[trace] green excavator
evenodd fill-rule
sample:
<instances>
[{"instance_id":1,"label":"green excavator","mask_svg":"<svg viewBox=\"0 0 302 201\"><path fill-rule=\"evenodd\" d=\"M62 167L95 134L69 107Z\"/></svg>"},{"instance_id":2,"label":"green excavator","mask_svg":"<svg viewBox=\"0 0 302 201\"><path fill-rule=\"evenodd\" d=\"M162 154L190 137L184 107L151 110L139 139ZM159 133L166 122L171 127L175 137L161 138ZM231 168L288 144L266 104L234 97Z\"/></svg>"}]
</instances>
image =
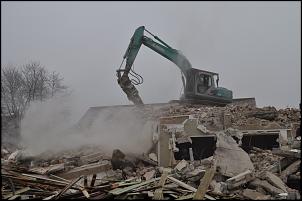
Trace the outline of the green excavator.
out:
<instances>
[{"instance_id":1,"label":"green excavator","mask_svg":"<svg viewBox=\"0 0 302 201\"><path fill-rule=\"evenodd\" d=\"M178 50L174 49L158 37L147 30L144 26L141 26L136 29L134 34L131 39L130 43L123 57L123 61L120 67L117 71L118 83L126 94L129 100L133 102L136 105L142 105L143 102L135 86L143 82L143 78L132 70L133 63L136 57L142 44L153 50L167 59L171 61L181 70L183 86L184 86L184 93L179 100L180 102L201 104L220 105L225 105L233 102L233 95L231 90L218 86L219 76L217 73L193 68L192 67L188 59ZM155 41L144 35L145 31L154 37ZM126 60L126 64L124 70L122 68L124 60ZM129 74L135 77L136 79L129 79Z\"/></svg>"}]
</instances>

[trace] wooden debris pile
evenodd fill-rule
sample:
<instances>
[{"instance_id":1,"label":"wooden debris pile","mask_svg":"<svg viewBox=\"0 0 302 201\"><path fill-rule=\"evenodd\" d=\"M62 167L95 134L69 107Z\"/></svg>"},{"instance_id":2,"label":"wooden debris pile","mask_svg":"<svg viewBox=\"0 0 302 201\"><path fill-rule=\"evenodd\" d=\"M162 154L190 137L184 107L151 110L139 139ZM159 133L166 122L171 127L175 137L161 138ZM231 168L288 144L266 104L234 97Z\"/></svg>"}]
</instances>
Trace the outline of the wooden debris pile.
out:
<instances>
[{"instance_id":1,"label":"wooden debris pile","mask_svg":"<svg viewBox=\"0 0 302 201\"><path fill-rule=\"evenodd\" d=\"M200 160L191 161L181 160L172 167L166 168L157 166L154 157L149 153L150 159L146 155L135 157L130 157L119 150L114 151L111 158L107 156L98 157L97 161L93 160L97 154L93 154L69 157L65 160L58 158L50 160L47 167L44 161L39 163L39 165L44 164L43 167L30 165L12 160L8 162L9 154L4 154L5 158L2 158L2 199L42 199L46 200L55 199L107 199L111 198L116 199L152 199L156 200L163 199L208 199L212 200L221 199L262 199L266 200L273 199L300 199L300 195L299 191L287 186L288 180L300 179L300 157L292 151L276 150L262 150L258 148L254 148L249 155L255 167L254 171L247 170L233 177L229 177L221 173L217 168L217 162L215 156ZM70 157L74 160L73 169L69 164Z\"/></svg>"}]
</instances>

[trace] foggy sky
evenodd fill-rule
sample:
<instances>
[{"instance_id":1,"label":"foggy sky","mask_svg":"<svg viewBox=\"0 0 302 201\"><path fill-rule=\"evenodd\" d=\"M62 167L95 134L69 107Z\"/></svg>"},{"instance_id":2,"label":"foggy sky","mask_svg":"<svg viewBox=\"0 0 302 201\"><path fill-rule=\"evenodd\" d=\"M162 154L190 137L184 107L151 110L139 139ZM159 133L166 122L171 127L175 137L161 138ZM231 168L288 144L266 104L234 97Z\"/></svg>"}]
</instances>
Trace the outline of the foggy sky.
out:
<instances>
[{"instance_id":1,"label":"foggy sky","mask_svg":"<svg viewBox=\"0 0 302 201\"><path fill-rule=\"evenodd\" d=\"M235 98L246 97L255 97L258 106L297 107L300 102L301 80L301 57L301 2L296 2L1 2L1 66L8 64L21 65L31 61L38 61L51 71L55 70L65 78L65 84L72 89L81 114L85 112L89 107L96 106L126 104L130 104L126 96L118 85L115 75L131 37L137 27L142 25L176 49L181 50L190 61L193 67L216 72L220 74L220 85L232 90ZM145 103L157 103L179 98L182 85L179 69L173 63L143 45L134 63L135 71L144 77L144 83L138 87L141 97Z\"/></svg>"}]
</instances>

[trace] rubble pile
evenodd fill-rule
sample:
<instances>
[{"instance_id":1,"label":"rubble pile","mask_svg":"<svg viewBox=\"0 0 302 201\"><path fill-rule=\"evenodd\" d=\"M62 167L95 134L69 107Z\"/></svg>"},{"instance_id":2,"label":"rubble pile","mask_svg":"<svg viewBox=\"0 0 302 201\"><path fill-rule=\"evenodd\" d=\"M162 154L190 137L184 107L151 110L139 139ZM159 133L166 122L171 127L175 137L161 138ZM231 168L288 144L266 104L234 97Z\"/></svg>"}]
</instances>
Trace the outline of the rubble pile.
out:
<instances>
[{"instance_id":1,"label":"rubble pile","mask_svg":"<svg viewBox=\"0 0 302 201\"><path fill-rule=\"evenodd\" d=\"M256 172L259 172L265 170L269 170L272 166L276 164L276 161L280 161L284 157L272 154L271 150L262 150L255 147L254 147L250 154L249 153L250 158L254 165Z\"/></svg>"},{"instance_id":2,"label":"rubble pile","mask_svg":"<svg viewBox=\"0 0 302 201\"><path fill-rule=\"evenodd\" d=\"M207 199L211 200L222 199L250 199L254 200L289 199L300 199L301 189L300 185L301 145L301 138L291 131L298 129L292 125L301 123L299 110L293 109L283 109L277 110L273 107L258 108L248 105L237 105L222 107L215 107L191 105L176 105L155 109L150 107L143 111L154 119L159 119L159 126L154 130L153 143L153 148L146 147L146 152L134 154L125 153L117 148L111 153L104 153L102 147L92 146L85 146L78 148L53 152L47 152L34 156L29 155L23 150L12 150L2 149L1 154L2 199L9 199L91 199L152 199L156 200L165 199ZM277 147L269 146L263 148L263 143L273 144L269 139L276 139ZM243 146L248 140L249 146ZM259 136L264 138L255 140Z\"/></svg>"},{"instance_id":3,"label":"rubble pile","mask_svg":"<svg viewBox=\"0 0 302 201\"><path fill-rule=\"evenodd\" d=\"M299 109L291 108L281 109L277 110L275 107L269 106L261 108L258 108L252 105L247 104L237 105L229 105L225 107L213 107L202 105L193 105L189 104L185 105L175 105L165 108L161 108L158 110L153 110L149 108L146 113L154 119L156 119L162 116L192 115L200 120L202 124L208 127L212 127L213 130L219 130L223 129L223 125L225 120L225 115L230 115L230 123L229 127L240 129L258 129L264 128L268 129L281 128L290 128L292 123L300 123L301 114Z\"/></svg>"},{"instance_id":4,"label":"rubble pile","mask_svg":"<svg viewBox=\"0 0 302 201\"><path fill-rule=\"evenodd\" d=\"M288 127L290 126L290 123L295 122L299 122L300 117L301 119L301 114L299 110L298 109L290 108L284 108L286 109L281 109L278 111L278 115L276 119L279 124Z\"/></svg>"}]
</instances>

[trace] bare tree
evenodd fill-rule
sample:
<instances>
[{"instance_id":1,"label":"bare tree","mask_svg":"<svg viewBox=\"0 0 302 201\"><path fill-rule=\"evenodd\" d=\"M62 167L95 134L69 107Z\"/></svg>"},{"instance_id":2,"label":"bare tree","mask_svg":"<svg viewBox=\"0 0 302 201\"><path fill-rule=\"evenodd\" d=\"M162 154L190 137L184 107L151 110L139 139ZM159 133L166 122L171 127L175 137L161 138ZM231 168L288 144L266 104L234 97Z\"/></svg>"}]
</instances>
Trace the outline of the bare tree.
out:
<instances>
[{"instance_id":1,"label":"bare tree","mask_svg":"<svg viewBox=\"0 0 302 201\"><path fill-rule=\"evenodd\" d=\"M35 100L40 100L42 101L47 98L47 83L48 77L46 69L40 65L41 64L37 62L33 62L28 64L27 64L22 67L22 74L24 82L24 94L26 98L26 102L28 103Z\"/></svg>"},{"instance_id":2,"label":"bare tree","mask_svg":"<svg viewBox=\"0 0 302 201\"><path fill-rule=\"evenodd\" d=\"M23 78L21 73L19 69L13 66L7 66L9 67L2 68L1 71L1 101L2 107L11 118L18 118L18 119L22 117L25 108L25 103L23 100Z\"/></svg>"},{"instance_id":3,"label":"bare tree","mask_svg":"<svg viewBox=\"0 0 302 201\"><path fill-rule=\"evenodd\" d=\"M9 116L11 119L16 120L17 124L19 125L27 109L32 101L43 101L54 96L55 95L60 92L66 92L67 87L62 83L63 79L59 73L55 72L49 73L40 63L36 62L32 62L19 68L15 66L11 65L1 68L1 111L2 115Z\"/></svg>"},{"instance_id":4,"label":"bare tree","mask_svg":"<svg viewBox=\"0 0 302 201\"><path fill-rule=\"evenodd\" d=\"M49 90L50 88L50 93L49 93L51 97L55 96L53 95L59 92L65 91L67 88L66 86L62 84L63 79L64 78L60 77L60 74L54 71L50 74L49 75L48 80Z\"/></svg>"}]
</instances>

